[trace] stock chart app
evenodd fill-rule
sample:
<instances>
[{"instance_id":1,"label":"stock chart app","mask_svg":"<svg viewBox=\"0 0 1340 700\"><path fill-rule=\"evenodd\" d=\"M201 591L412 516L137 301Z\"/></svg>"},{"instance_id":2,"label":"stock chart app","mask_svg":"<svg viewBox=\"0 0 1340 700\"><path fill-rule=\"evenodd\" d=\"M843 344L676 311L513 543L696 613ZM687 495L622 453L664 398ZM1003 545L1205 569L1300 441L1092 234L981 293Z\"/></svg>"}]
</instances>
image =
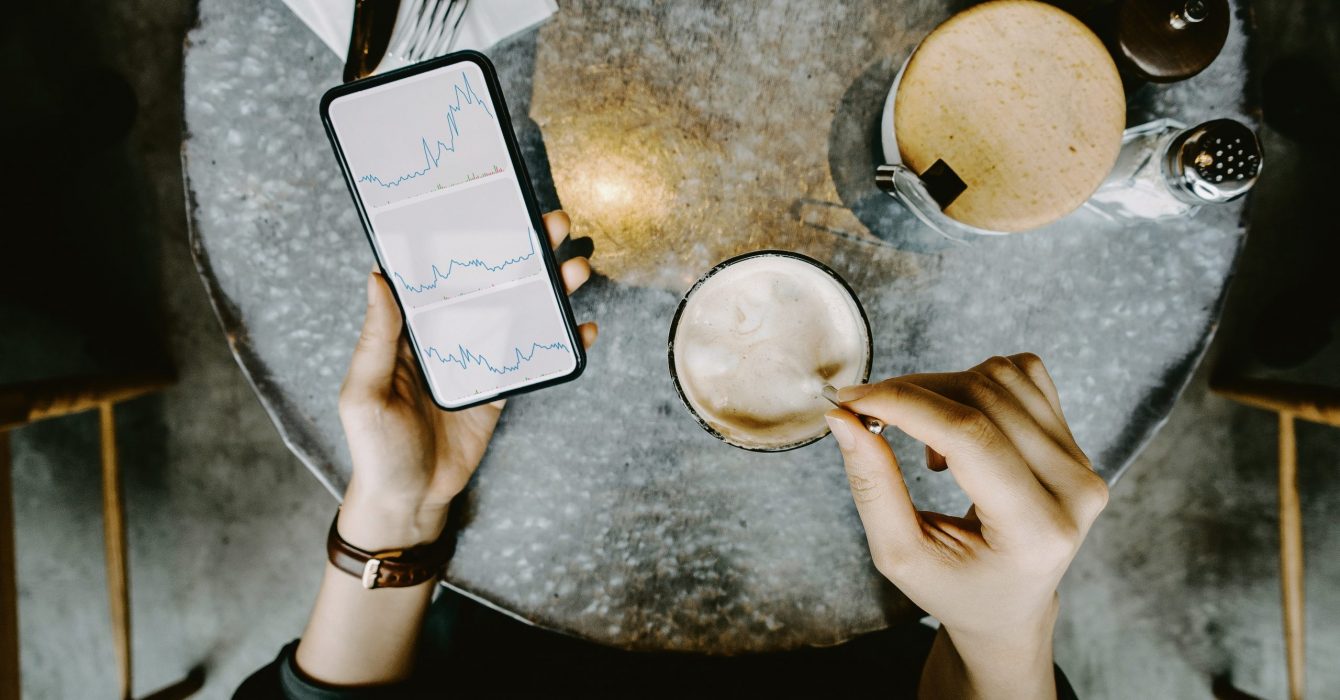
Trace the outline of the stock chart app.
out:
<instances>
[{"instance_id":1,"label":"stock chart app","mask_svg":"<svg viewBox=\"0 0 1340 700\"><path fill-rule=\"evenodd\" d=\"M532 224L485 77L477 64L465 61L334 98L327 111L370 225L371 237L402 306L433 393L445 407L463 406L488 396L571 374L578 362L541 250L548 242Z\"/></svg>"}]
</instances>

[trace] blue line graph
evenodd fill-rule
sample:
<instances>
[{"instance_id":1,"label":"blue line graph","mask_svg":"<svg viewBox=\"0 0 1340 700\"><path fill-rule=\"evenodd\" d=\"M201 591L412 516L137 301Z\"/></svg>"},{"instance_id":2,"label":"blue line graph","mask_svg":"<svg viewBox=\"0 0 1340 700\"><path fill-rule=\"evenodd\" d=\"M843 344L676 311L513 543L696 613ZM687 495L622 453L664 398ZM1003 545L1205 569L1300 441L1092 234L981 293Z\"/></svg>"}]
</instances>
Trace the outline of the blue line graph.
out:
<instances>
[{"instance_id":1,"label":"blue line graph","mask_svg":"<svg viewBox=\"0 0 1340 700\"><path fill-rule=\"evenodd\" d=\"M432 281L422 284L412 284L397 272L393 274L407 292L420 293L435 290L441 282L448 280L457 268L480 268L489 272L499 272L509 267L532 259L536 254L534 229L527 229L527 237L530 251L525 254L503 260L494 264L489 263L479 258L474 258L467 260L451 259L447 262L445 272L435 264L431 267Z\"/></svg>"},{"instance_id":2,"label":"blue line graph","mask_svg":"<svg viewBox=\"0 0 1340 700\"><path fill-rule=\"evenodd\" d=\"M372 183L388 189L396 187L428 173L439 166L446 152L456 153L456 137L461 133L455 116L467 105L478 106L490 119L494 118L485 100L473 89L468 80L468 76L462 71L461 82L453 85L455 104L446 105L447 134L445 139L436 139L434 144L430 145L428 137L421 137L422 152L424 157L424 167L389 179L370 174L360 176L359 182Z\"/></svg>"},{"instance_id":3,"label":"blue line graph","mask_svg":"<svg viewBox=\"0 0 1340 700\"><path fill-rule=\"evenodd\" d=\"M514 348L514 355L515 361L511 364L504 364L500 367L496 367L486 358L468 349L463 345L458 345L457 353L451 353L444 355L436 348L431 346L424 352L425 358L436 359L443 364L452 363L457 364L462 370L469 369L471 365L484 368L493 374L502 375L517 371L525 363L530 362L536 353L540 350L555 350L570 351L569 346L561 341L547 344L533 343L528 352L524 352L520 347Z\"/></svg>"}]
</instances>

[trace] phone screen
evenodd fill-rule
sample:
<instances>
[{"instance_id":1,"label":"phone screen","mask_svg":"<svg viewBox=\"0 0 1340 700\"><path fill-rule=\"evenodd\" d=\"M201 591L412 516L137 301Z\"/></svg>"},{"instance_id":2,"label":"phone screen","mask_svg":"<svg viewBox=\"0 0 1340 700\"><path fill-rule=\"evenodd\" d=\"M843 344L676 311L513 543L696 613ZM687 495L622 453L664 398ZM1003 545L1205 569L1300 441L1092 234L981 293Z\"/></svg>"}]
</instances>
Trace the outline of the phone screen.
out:
<instances>
[{"instance_id":1,"label":"phone screen","mask_svg":"<svg viewBox=\"0 0 1340 700\"><path fill-rule=\"evenodd\" d=\"M476 60L466 59L327 98L326 118L374 248L405 315L414 348L435 401L444 408L458 408L577 375L583 362L568 310L552 269L553 261L528 188L523 185L504 104Z\"/></svg>"}]
</instances>

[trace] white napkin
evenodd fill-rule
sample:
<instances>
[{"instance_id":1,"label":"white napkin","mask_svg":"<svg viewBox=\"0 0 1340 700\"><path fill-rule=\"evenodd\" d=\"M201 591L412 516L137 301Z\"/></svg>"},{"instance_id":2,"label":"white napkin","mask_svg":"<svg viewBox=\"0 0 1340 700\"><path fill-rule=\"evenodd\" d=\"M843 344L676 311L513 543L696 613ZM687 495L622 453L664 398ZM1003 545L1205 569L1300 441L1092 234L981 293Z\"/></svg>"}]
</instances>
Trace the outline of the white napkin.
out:
<instances>
[{"instance_id":1,"label":"white napkin","mask_svg":"<svg viewBox=\"0 0 1340 700\"><path fill-rule=\"evenodd\" d=\"M539 24L558 10L555 0L476 0L469 3L452 48L456 50L468 49L483 50L506 38ZM283 0L286 5L332 50L341 61L345 60L352 28L355 0ZM377 73L405 65L404 61L389 54L378 68ZM401 15L416 0L401 0Z\"/></svg>"}]
</instances>

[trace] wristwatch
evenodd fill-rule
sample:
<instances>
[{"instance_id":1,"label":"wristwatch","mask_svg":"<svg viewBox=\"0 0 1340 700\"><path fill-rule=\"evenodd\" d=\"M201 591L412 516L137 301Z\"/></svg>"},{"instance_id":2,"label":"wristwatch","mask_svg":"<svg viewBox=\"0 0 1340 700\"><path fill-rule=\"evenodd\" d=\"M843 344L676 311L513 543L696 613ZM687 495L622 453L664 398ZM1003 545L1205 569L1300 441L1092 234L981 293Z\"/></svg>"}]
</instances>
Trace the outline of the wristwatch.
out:
<instances>
[{"instance_id":1,"label":"wristwatch","mask_svg":"<svg viewBox=\"0 0 1340 700\"><path fill-rule=\"evenodd\" d=\"M338 533L338 511L328 533L327 546L329 560L338 570L360 578L365 589L412 587L436 578L454 553L455 543L454 533L445 528L436 541L399 550L372 552L357 547L344 540Z\"/></svg>"}]
</instances>

